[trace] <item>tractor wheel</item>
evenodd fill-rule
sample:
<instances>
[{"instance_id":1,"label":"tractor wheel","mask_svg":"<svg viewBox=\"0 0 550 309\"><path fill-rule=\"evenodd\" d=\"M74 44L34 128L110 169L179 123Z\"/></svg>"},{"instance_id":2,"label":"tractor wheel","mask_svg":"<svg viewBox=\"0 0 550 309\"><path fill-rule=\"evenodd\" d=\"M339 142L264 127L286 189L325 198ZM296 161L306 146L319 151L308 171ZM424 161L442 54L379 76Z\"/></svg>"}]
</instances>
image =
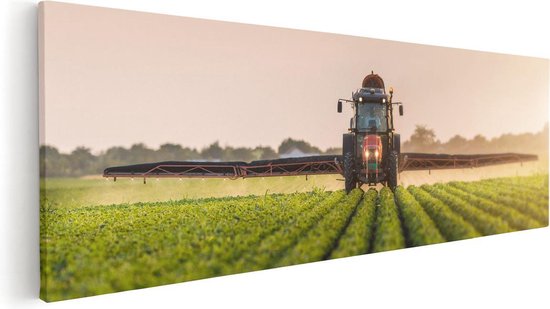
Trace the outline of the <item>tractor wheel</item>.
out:
<instances>
[{"instance_id":1,"label":"tractor wheel","mask_svg":"<svg viewBox=\"0 0 550 309\"><path fill-rule=\"evenodd\" d=\"M351 152L347 152L344 156L344 163L343 161L344 169L345 187L346 193L348 193L353 190L356 186L357 184L356 177L354 169L354 157L352 153Z\"/></svg>"},{"instance_id":2,"label":"tractor wheel","mask_svg":"<svg viewBox=\"0 0 550 309\"><path fill-rule=\"evenodd\" d=\"M389 167L389 171L388 184L392 191L397 187L398 166L398 155L396 151L392 151L389 156L389 161L388 159Z\"/></svg>"},{"instance_id":3,"label":"tractor wheel","mask_svg":"<svg viewBox=\"0 0 550 309\"><path fill-rule=\"evenodd\" d=\"M394 134L393 138L393 142L394 148L393 150L397 152L398 156L400 153L400 145L401 147L400 140L400 134Z\"/></svg>"}]
</instances>

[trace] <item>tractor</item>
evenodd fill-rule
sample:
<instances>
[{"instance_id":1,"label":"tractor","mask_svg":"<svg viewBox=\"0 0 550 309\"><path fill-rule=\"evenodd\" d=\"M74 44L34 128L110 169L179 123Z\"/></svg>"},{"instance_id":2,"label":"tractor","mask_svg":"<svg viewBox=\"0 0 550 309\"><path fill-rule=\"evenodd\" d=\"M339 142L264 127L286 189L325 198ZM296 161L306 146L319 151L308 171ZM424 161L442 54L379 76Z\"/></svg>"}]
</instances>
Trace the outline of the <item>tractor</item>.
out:
<instances>
[{"instance_id":1,"label":"tractor","mask_svg":"<svg viewBox=\"0 0 550 309\"><path fill-rule=\"evenodd\" d=\"M399 115L403 116L403 106L401 102L392 102L393 90L390 86L389 95L386 94L384 82L380 76L372 72L363 79L361 88L352 93L352 99L339 99L337 105L337 113L342 113L343 102L350 102L355 114L350 120L349 133L343 134L343 144L342 165L345 184L345 190L348 192L363 185L374 186L380 183L393 189L397 186L397 180L399 164L398 160L400 155L400 135L395 133L393 117L393 106L397 105L399 109Z\"/></svg>"}]
</instances>

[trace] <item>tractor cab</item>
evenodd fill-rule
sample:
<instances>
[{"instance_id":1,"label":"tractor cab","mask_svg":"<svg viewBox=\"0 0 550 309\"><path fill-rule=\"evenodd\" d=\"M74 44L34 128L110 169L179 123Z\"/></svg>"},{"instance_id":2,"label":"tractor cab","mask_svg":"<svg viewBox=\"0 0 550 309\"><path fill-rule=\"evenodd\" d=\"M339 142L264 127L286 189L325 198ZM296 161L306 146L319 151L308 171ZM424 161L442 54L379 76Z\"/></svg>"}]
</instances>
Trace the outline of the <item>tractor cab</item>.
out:
<instances>
[{"instance_id":1,"label":"tractor cab","mask_svg":"<svg viewBox=\"0 0 550 309\"><path fill-rule=\"evenodd\" d=\"M351 104L354 114L350 121L349 133L344 134L343 153L344 176L346 180L346 190L348 191L363 184L374 185L382 183L393 188L397 185L397 160L400 150L400 140L398 134L394 134L393 117L393 105L398 104L400 115L402 115L402 103L392 103L393 89L390 88L389 96L386 92L383 79L378 75L372 72L363 79L361 88L352 93L352 100L340 99L338 103L338 112L342 112L342 102L347 102Z\"/></svg>"},{"instance_id":2,"label":"tractor cab","mask_svg":"<svg viewBox=\"0 0 550 309\"><path fill-rule=\"evenodd\" d=\"M364 103L359 103L355 109L355 113L354 118L352 122L357 130L363 132L387 132L387 127L386 118L387 112L384 104L377 103L371 102L362 102Z\"/></svg>"}]
</instances>

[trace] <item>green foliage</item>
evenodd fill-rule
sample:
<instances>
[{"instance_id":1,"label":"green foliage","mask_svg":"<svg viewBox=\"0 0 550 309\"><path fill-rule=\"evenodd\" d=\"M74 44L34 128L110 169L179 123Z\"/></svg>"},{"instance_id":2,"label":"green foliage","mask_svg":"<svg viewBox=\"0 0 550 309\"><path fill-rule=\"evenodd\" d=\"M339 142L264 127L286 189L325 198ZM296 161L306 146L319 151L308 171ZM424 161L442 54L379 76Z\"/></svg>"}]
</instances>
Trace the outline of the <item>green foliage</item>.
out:
<instances>
[{"instance_id":1,"label":"green foliage","mask_svg":"<svg viewBox=\"0 0 550 309\"><path fill-rule=\"evenodd\" d=\"M370 248L370 243L372 239L377 199L378 195L377 191L373 189L369 189L364 195L363 199L357 208L356 212L345 232L340 238L337 246L331 254L331 258L339 258L368 253Z\"/></svg>"},{"instance_id":2,"label":"green foliage","mask_svg":"<svg viewBox=\"0 0 550 309\"><path fill-rule=\"evenodd\" d=\"M282 266L439 242L507 232L522 228L540 226L542 217L548 210L548 200L542 198L548 195L547 175L488 180L478 182L403 188L399 186L394 194L386 187L378 193L373 188L365 192L355 188L348 196L342 190L330 192L320 189L302 193L272 194L266 193L237 197L190 198L161 202L124 203L92 206L82 203L82 182L73 183L69 188L65 182L41 183L40 215L41 295L46 300L57 300L159 285ZM67 194L60 194L64 187Z\"/></svg>"},{"instance_id":3,"label":"green foliage","mask_svg":"<svg viewBox=\"0 0 550 309\"><path fill-rule=\"evenodd\" d=\"M314 153L315 154L321 154L322 152L320 149L303 140L296 140L291 138L287 138L282 142L278 148L278 152L280 156L281 155L294 151L292 150L297 150L304 153L310 154Z\"/></svg>"},{"instance_id":4,"label":"green foliage","mask_svg":"<svg viewBox=\"0 0 550 309\"><path fill-rule=\"evenodd\" d=\"M509 194L521 200L525 200L536 203L537 205L547 209L545 201L548 201L549 196L548 193L549 181L548 174L541 175L536 175L528 177L515 177L491 179L482 181L481 184L490 185L494 188L506 188L506 192L503 194Z\"/></svg>"},{"instance_id":5,"label":"green foliage","mask_svg":"<svg viewBox=\"0 0 550 309\"><path fill-rule=\"evenodd\" d=\"M377 252L405 248L405 241L402 230L397 207L395 203L392 191L389 188L385 187L380 191L380 206L377 208L376 227L372 251Z\"/></svg>"},{"instance_id":6,"label":"green foliage","mask_svg":"<svg viewBox=\"0 0 550 309\"><path fill-rule=\"evenodd\" d=\"M322 260L332 249L334 244L340 235L344 230L349 220L361 198L363 191L359 189L355 189L347 195L335 205L332 208L323 218L319 220L315 226L299 239L296 245L290 251L285 254L281 260L276 263L276 266L283 266Z\"/></svg>"},{"instance_id":7,"label":"green foliage","mask_svg":"<svg viewBox=\"0 0 550 309\"><path fill-rule=\"evenodd\" d=\"M406 234L407 246L418 246L437 243L444 242L445 240L432 220L416 200L407 190L400 186L397 186L395 193L396 201L403 219L403 223Z\"/></svg>"},{"instance_id":8,"label":"green foliage","mask_svg":"<svg viewBox=\"0 0 550 309\"><path fill-rule=\"evenodd\" d=\"M324 198L304 212L288 221L283 225L278 230L262 239L257 246L251 248L235 261L232 265L236 273L238 269L258 270L275 266L288 251L295 246L306 233L335 207L345 196L344 191L337 191Z\"/></svg>"},{"instance_id":9,"label":"green foliage","mask_svg":"<svg viewBox=\"0 0 550 309\"><path fill-rule=\"evenodd\" d=\"M403 146L407 151L418 152L425 152L436 148L440 143L436 138L435 130L429 129L424 125L416 125L415 130L408 141L405 142Z\"/></svg>"},{"instance_id":10,"label":"green foliage","mask_svg":"<svg viewBox=\"0 0 550 309\"><path fill-rule=\"evenodd\" d=\"M202 148L201 154L204 159L209 160L222 160L224 152L224 149L220 146L218 140L207 147L203 149Z\"/></svg>"},{"instance_id":11,"label":"green foliage","mask_svg":"<svg viewBox=\"0 0 550 309\"><path fill-rule=\"evenodd\" d=\"M510 134L504 134L498 137L488 139L482 135L478 134L471 139L467 139L459 135L455 135L446 142L439 141L434 130L424 125L416 125L415 130L408 140L403 142L402 150L409 152L423 152L461 154L498 153L514 152L519 153L525 153L527 148L529 153L533 153L547 157L549 143L548 124L547 122L540 132L532 133Z\"/></svg>"},{"instance_id":12,"label":"green foliage","mask_svg":"<svg viewBox=\"0 0 550 309\"><path fill-rule=\"evenodd\" d=\"M543 227L541 223L534 220L516 210L515 209L501 206L490 200L476 196L475 194L455 188L455 187L447 185L443 187L445 191L467 202L476 207L493 215L501 218L507 222L512 227L519 230L539 227Z\"/></svg>"},{"instance_id":13,"label":"green foliage","mask_svg":"<svg viewBox=\"0 0 550 309\"><path fill-rule=\"evenodd\" d=\"M420 187L452 209L452 211L460 215L468 222L474 226L476 230L480 232L483 235L490 235L514 231L516 230L508 225L505 221L498 217L495 217L488 213L449 193L443 189L447 186L441 185L430 186L424 185Z\"/></svg>"},{"instance_id":14,"label":"green foliage","mask_svg":"<svg viewBox=\"0 0 550 309\"><path fill-rule=\"evenodd\" d=\"M41 247L43 271L43 283L46 299L54 300L170 283L197 279L249 270L234 268L231 264L250 249L258 247L261 241L293 220L328 195L320 190L310 193L301 193L214 199L187 200L159 203L89 207L74 209L52 209L42 212ZM344 193L336 193L335 198L341 198Z\"/></svg>"},{"instance_id":15,"label":"green foliage","mask_svg":"<svg viewBox=\"0 0 550 309\"><path fill-rule=\"evenodd\" d=\"M527 192L515 191L513 187L504 185L498 186L491 185L483 182L474 185L462 182L454 182L449 185L488 200L494 203L514 209L518 212L522 213L521 216L524 214L537 221L541 225L537 225L533 222L530 223L535 225L530 227L538 227L548 225L548 217L549 213L547 208L540 207L539 205L544 204L545 199L534 202L530 200L531 195ZM512 216L514 213L512 210ZM527 221L526 224L530 224Z\"/></svg>"},{"instance_id":16,"label":"green foliage","mask_svg":"<svg viewBox=\"0 0 550 309\"><path fill-rule=\"evenodd\" d=\"M407 189L434 221L444 237L448 240L457 240L471 238L481 236L470 223L469 223L458 213L453 212L450 207L443 203L442 201L435 198L428 193L414 186L409 186Z\"/></svg>"}]
</instances>

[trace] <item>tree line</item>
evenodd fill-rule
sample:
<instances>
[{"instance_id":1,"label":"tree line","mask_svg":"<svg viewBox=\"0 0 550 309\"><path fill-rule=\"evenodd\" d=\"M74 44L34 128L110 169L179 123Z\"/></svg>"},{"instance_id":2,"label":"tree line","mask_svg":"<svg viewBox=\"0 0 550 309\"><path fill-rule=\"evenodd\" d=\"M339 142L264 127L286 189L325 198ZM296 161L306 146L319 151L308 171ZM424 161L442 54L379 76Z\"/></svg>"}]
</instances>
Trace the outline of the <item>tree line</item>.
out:
<instances>
[{"instance_id":1,"label":"tree line","mask_svg":"<svg viewBox=\"0 0 550 309\"><path fill-rule=\"evenodd\" d=\"M152 149L141 143L135 144L128 148L118 146L110 148L97 155L92 154L91 149L84 147L78 147L68 154L59 152L57 148L49 145L40 145L40 177L77 177L87 175L101 174L106 167L150 162L171 161L241 161L266 160L279 158L296 151L300 154L310 155L327 154L341 154L341 148L330 148L323 151L307 142L288 138L282 142L276 150L268 146L258 146L253 148L243 147L221 146L217 141L202 149L184 147L178 144L169 143L161 145L158 149Z\"/></svg>"},{"instance_id":2,"label":"tree line","mask_svg":"<svg viewBox=\"0 0 550 309\"><path fill-rule=\"evenodd\" d=\"M40 146L40 177L77 177L88 175L101 174L106 167L150 162L171 161L246 161L274 159L291 155L341 154L341 148L329 148L324 151L302 140L287 138L279 146L276 150L268 146L259 146L252 148L244 147L220 146L217 141L202 149L191 148L171 143L163 144L157 149L152 149L143 144L135 144L128 148L120 147L112 147L96 155L92 154L91 149L84 147L78 147L70 153L61 153L54 146L44 145ZM478 135L469 140L457 134L446 142L438 140L434 130L422 125L417 125L415 130L410 139L402 143L402 152L419 152L434 153L465 154L511 152L541 154L548 154L548 123L541 131L537 133L511 134L505 134L492 139L487 139L482 135Z\"/></svg>"},{"instance_id":3,"label":"tree line","mask_svg":"<svg viewBox=\"0 0 550 309\"><path fill-rule=\"evenodd\" d=\"M438 139L434 130L424 125L417 125L415 130L408 141L402 142L402 152L444 153L455 154L474 154L514 152L518 153L543 154L547 154L549 145L548 141L549 137L548 132L548 123L546 123L543 129L536 133L506 134L490 139L479 134L470 139L465 138L459 135L455 135L446 142L442 142Z\"/></svg>"}]
</instances>

